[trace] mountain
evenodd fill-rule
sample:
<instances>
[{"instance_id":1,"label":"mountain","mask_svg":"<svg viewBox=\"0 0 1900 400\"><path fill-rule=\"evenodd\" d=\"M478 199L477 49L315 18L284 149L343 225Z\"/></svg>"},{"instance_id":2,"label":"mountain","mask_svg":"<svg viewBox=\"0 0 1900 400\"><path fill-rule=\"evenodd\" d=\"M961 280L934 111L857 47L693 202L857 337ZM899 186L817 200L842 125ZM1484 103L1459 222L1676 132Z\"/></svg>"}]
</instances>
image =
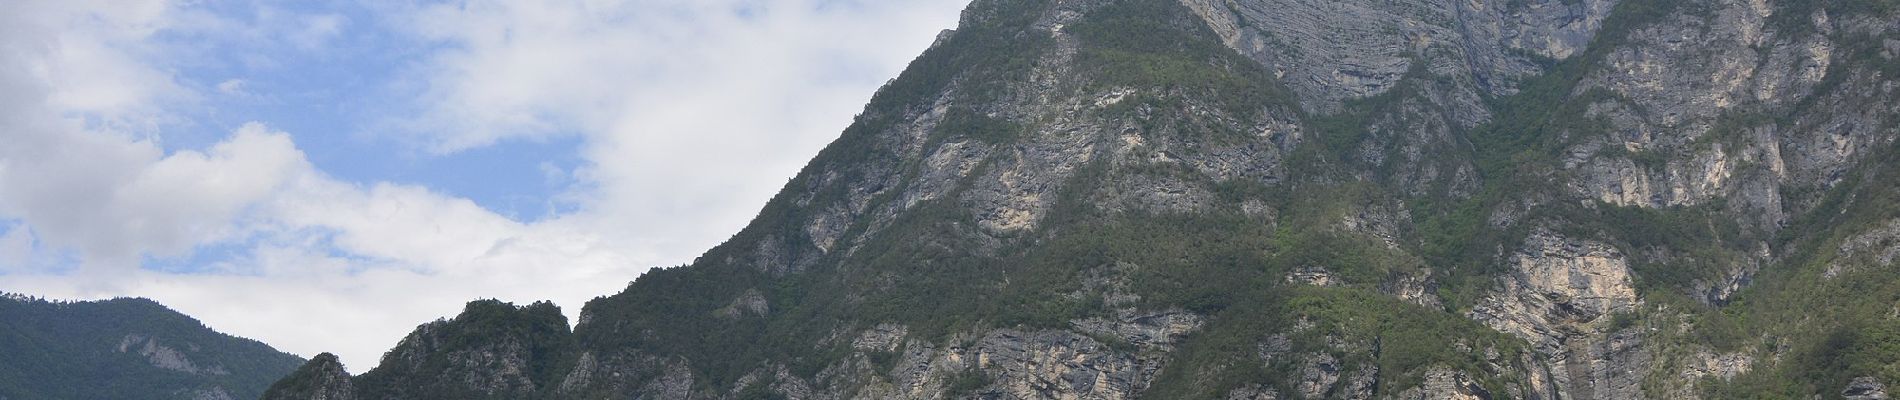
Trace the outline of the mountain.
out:
<instances>
[{"instance_id":1,"label":"mountain","mask_svg":"<svg viewBox=\"0 0 1900 400\"><path fill-rule=\"evenodd\" d=\"M345 373L335 356L324 353L270 388L263 397L269 399L428 398L453 399L495 398L508 399L531 398L540 390L536 383L556 379L565 362L571 362L572 338L566 317L551 303L543 302L521 307L493 300L470 302L461 314L451 320L440 320L423 325L402 340L395 349L386 354L379 367L353 379Z\"/></svg>"},{"instance_id":2,"label":"mountain","mask_svg":"<svg viewBox=\"0 0 1900 400\"><path fill-rule=\"evenodd\" d=\"M548 307L474 303L460 317L425 325L385 357L384 367L350 379L318 374L292 380L349 382L362 399L503 398L833 399L838 398L1339 398L1366 399L1887 398L1886 387L1900 379L1900 148L1900 2L1882 0L975 0L959 23L878 93L856 120L773 198L749 226L688 265L650 271L616 294L588 302L570 332L551 319Z\"/></svg>"},{"instance_id":3,"label":"mountain","mask_svg":"<svg viewBox=\"0 0 1900 400\"><path fill-rule=\"evenodd\" d=\"M0 294L0 395L0 399L255 399L268 385L292 372L304 359L275 350L263 343L215 332L193 319L147 299L129 298L81 302L54 302L8 294Z\"/></svg>"}]
</instances>

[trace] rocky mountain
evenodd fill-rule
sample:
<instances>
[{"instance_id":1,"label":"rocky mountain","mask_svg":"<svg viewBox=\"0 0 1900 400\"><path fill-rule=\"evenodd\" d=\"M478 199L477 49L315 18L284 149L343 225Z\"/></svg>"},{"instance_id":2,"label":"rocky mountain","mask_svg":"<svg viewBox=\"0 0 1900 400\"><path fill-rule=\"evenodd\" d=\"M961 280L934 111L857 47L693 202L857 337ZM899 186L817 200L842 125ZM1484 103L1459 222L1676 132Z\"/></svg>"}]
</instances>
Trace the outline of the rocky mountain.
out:
<instances>
[{"instance_id":1,"label":"rocky mountain","mask_svg":"<svg viewBox=\"0 0 1900 400\"><path fill-rule=\"evenodd\" d=\"M556 383L573 359L573 337L566 318L553 303L543 302L521 307L493 300L470 302L459 316L422 325L386 354L377 368L354 378L346 373L334 355L322 354L270 388L263 399L370 399L393 398L464 399L532 399Z\"/></svg>"},{"instance_id":2,"label":"rocky mountain","mask_svg":"<svg viewBox=\"0 0 1900 400\"><path fill-rule=\"evenodd\" d=\"M1900 1L1869 0L975 0L951 30L880 91L842 135L798 174L748 227L688 265L651 271L620 293L588 302L571 332L543 304L521 308L480 301L455 319L425 325L386 357L383 367L350 379L316 361L286 382L336 382L316 389L367 399L494 398L842 399L846 398L1603 399L1652 398L1887 398L1886 385L1900 382L1900 226Z\"/></svg>"},{"instance_id":3,"label":"rocky mountain","mask_svg":"<svg viewBox=\"0 0 1900 400\"><path fill-rule=\"evenodd\" d=\"M184 399L205 400L254 398L305 360L276 350L262 343L215 332L194 319L146 299L127 298L84 302L54 302L10 294L0 294L0 399Z\"/></svg>"},{"instance_id":4,"label":"rocky mountain","mask_svg":"<svg viewBox=\"0 0 1900 400\"><path fill-rule=\"evenodd\" d=\"M273 384L262 397L266 399L351 400L355 399L356 390L349 375L337 357L330 353L322 353L283 379Z\"/></svg>"}]
</instances>

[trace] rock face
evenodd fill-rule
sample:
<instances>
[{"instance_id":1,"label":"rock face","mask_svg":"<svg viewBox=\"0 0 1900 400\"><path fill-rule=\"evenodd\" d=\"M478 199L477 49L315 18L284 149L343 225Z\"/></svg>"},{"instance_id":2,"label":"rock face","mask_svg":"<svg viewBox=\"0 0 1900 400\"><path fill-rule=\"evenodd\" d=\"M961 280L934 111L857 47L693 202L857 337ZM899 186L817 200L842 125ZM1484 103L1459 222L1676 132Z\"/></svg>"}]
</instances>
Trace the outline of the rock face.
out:
<instances>
[{"instance_id":1,"label":"rock face","mask_svg":"<svg viewBox=\"0 0 1900 400\"><path fill-rule=\"evenodd\" d=\"M1271 68L1278 79L1299 94L1303 105L1310 111L1332 112L1340 109L1344 101L1383 94L1398 85L1415 67L1457 81L1456 93L1449 93L1476 108L1477 96L1515 93L1518 79L1542 72L1542 59L1564 59L1585 49L1617 1L1612 0L1492 2L1419 0L1397 1L1245 0L1188 0L1182 2L1207 19L1209 25L1227 45Z\"/></svg>"},{"instance_id":2,"label":"rock face","mask_svg":"<svg viewBox=\"0 0 1900 400\"><path fill-rule=\"evenodd\" d=\"M1891 284L1900 198L1900 117L1900 8L1883 1L1663 0L978 0L903 74L882 89L848 129L783 188L748 227L686 267L653 270L616 294L587 303L571 333L548 309L473 304L461 317L421 326L375 370L350 380L358 398L649 398L722 399L1126 398L1585 399L1826 396L1856 376L1840 396L1882 396L1900 355L1886 346L1900 330L1900 307L1839 299L1900 299Z\"/></svg>"},{"instance_id":3,"label":"rock face","mask_svg":"<svg viewBox=\"0 0 1900 400\"><path fill-rule=\"evenodd\" d=\"M1583 331L1592 322L1611 313L1632 311L1638 304L1626 258L1614 248L1601 243L1565 239L1548 232L1537 232L1526 240L1525 248L1513 257L1514 273L1500 279L1501 290L1472 310L1472 318L1501 331L1522 337L1542 349L1553 351L1561 349L1567 335Z\"/></svg>"},{"instance_id":4,"label":"rock face","mask_svg":"<svg viewBox=\"0 0 1900 400\"><path fill-rule=\"evenodd\" d=\"M1427 372L1423 383L1418 387L1412 388L1398 394L1395 398L1406 400L1476 400L1493 398L1492 394L1486 391L1469 377L1457 372L1439 369L1435 369Z\"/></svg>"},{"instance_id":5,"label":"rock face","mask_svg":"<svg viewBox=\"0 0 1900 400\"><path fill-rule=\"evenodd\" d=\"M1609 332L1599 320L1612 314L1632 312L1640 303L1633 286L1626 257L1613 247L1602 243L1567 239L1547 231L1537 231L1525 240L1524 248L1513 256L1514 273L1500 279L1500 290L1473 308L1470 317L1498 330L1525 339L1541 354L1551 357L1553 380L1559 391L1583 398L1638 398L1641 375L1634 372L1648 370L1648 357L1640 345L1641 335Z\"/></svg>"},{"instance_id":6,"label":"rock face","mask_svg":"<svg viewBox=\"0 0 1900 400\"><path fill-rule=\"evenodd\" d=\"M1838 252L1842 257L1830 265L1823 275L1826 278L1834 278L1842 274L1853 272L1854 267L1861 265L1879 268L1893 266L1896 259L1900 259L1900 219L1893 219L1880 226L1845 240L1838 248Z\"/></svg>"},{"instance_id":7,"label":"rock face","mask_svg":"<svg viewBox=\"0 0 1900 400\"><path fill-rule=\"evenodd\" d=\"M201 367L193 363L183 352L160 343L158 340L139 334L127 334L120 342L115 351L122 353L133 353L144 357L152 366L162 369L190 374L225 375L231 374L219 365L213 365Z\"/></svg>"},{"instance_id":8,"label":"rock face","mask_svg":"<svg viewBox=\"0 0 1900 400\"><path fill-rule=\"evenodd\" d=\"M1885 400L1889 398L1885 390L1884 385L1874 378L1870 377L1861 377L1853 380L1841 393L1842 397L1849 400Z\"/></svg>"}]
</instances>

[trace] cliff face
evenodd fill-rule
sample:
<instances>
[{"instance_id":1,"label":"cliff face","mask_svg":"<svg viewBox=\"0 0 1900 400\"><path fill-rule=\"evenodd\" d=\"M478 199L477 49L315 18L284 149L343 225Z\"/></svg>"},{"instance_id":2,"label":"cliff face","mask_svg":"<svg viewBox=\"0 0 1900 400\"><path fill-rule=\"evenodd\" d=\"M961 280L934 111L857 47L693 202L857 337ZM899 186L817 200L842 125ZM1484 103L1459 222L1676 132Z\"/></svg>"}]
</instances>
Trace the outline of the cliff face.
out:
<instances>
[{"instance_id":1,"label":"cliff face","mask_svg":"<svg viewBox=\"0 0 1900 400\"><path fill-rule=\"evenodd\" d=\"M1323 1L1269 0L977 0L960 23L897 78L740 233L687 266L652 271L621 293L589 302L572 332L456 328L458 322L426 325L355 385L357 398L427 398L371 380L418 382L480 398L1230 398L1570 399L1879 396L1900 376L1900 307L1894 267L1900 212L1894 139L1900 136L1900 5L1888 1L1706 0ZM466 341L434 339L449 329Z\"/></svg>"}]
</instances>

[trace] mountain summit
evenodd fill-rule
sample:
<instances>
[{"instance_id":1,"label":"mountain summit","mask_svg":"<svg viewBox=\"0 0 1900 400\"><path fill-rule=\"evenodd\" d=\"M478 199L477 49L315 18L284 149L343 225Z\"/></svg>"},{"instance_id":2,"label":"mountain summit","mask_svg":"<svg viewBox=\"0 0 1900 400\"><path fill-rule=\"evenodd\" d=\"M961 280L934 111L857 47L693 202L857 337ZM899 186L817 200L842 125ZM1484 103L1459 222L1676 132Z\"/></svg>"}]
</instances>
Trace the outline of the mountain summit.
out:
<instances>
[{"instance_id":1,"label":"mountain summit","mask_svg":"<svg viewBox=\"0 0 1900 400\"><path fill-rule=\"evenodd\" d=\"M571 331L547 303L520 307L483 300L454 319L424 325L363 376L338 379L332 369L308 366L285 382L332 382L286 393L346 393L360 399L498 398L882 398L1569 399L1795 397L1886 398L1885 384L1900 383L1900 267L1900 148L1900 5L1890 0L976 0L952 30L877 93L867 108L739 233L687 266L650 271L620 293L589 302Z\"/></svg>"}]
</instances>

